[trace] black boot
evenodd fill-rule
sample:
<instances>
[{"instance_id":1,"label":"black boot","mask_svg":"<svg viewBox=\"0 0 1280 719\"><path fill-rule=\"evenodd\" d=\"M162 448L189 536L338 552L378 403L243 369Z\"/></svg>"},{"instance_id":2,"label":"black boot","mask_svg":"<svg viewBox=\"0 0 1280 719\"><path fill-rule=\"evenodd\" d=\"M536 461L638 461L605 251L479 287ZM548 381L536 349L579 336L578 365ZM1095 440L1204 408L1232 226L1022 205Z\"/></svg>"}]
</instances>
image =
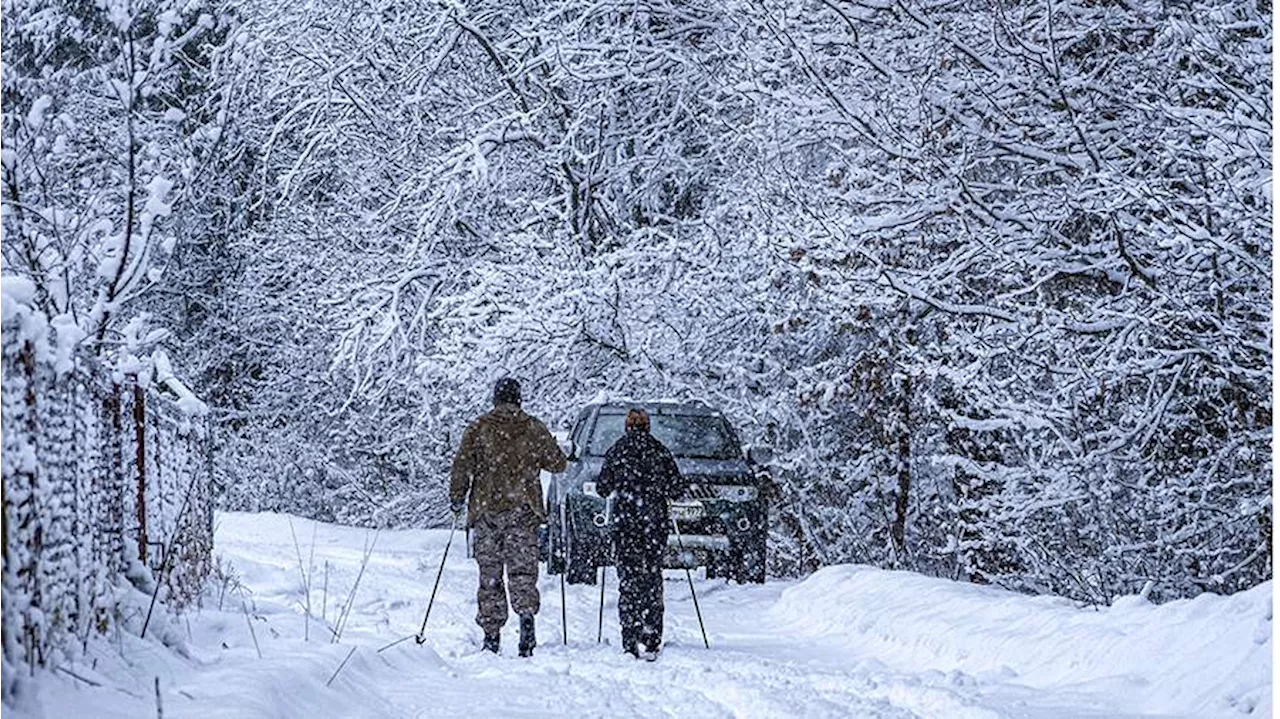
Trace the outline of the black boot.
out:
<instances>
[{"instance_id":1,"label":"black boot","mask_svg":"<svg viewBox=\"0 0 1280 719\"><path fill-rule=\"evenodd\" d=\"M495 633L485 635L483 643L483 650L498 654L500 653L500 634L495 632Z\"/></svg>"},{"instance_id":2,"label":"black boot","mask_svg":"<svg viewBox=\"0 0 1280 719\"><path fill-rule=\"evenodd\" d=\"M531 657L536 643L534 623L534 615L521 615L520 623L519 657Z\"/></svg>"}]
</instances>

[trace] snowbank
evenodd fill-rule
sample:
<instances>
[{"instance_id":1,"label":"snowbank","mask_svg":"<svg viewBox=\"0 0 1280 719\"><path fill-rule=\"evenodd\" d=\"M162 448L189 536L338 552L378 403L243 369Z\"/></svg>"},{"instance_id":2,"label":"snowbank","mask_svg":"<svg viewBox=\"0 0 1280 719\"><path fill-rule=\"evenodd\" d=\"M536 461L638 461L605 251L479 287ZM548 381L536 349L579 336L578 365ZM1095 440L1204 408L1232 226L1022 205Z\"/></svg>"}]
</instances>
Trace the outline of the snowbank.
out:
<instances>
[{"instance_id":1,"label":"snowbank","mask_svg":"<svg viewBox=\"0 0 1280 719\"><path fill-rule=\"evenodd\" d=\"M784 593L771 612L780 625L820 642L839 644L892 665L909 665L914 671L934 670L997 678L1039 688L1104 690L1108 695L1131 698L1124 708L1198 716L1247 714L1271 716L1272 583L1230 596L1207 595L1157 606L1137 597L1123 597L1110 608L1081 608L1062 598L1026 596L993 588L859 566L825 568Z\"/></svg>"},{"instance_id":2,"label":"snowbank","mask_svg":"<svg viewBox=\"0 0 1280 719\"><path fill-rule=\"evenodd\" d=\"M30 279L24 277L7 275L0 278L0 292L5 300L29 305L34 299L36 292L36 287Z\"/></svg>"}]
</instances>

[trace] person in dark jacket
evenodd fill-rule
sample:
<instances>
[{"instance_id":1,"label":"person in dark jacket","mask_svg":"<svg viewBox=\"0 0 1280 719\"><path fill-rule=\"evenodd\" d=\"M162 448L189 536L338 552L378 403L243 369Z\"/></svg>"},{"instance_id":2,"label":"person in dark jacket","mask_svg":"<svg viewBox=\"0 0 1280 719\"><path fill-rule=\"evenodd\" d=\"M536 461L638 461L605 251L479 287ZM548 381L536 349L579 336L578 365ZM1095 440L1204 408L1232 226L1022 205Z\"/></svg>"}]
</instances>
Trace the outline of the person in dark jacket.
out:
<instances>
[{"instance_id":1,"label":"person in dark jacket","mask_svg":"<svg viewBox=\"0 0 1280 719\"><path fill-rule=\"evenodd\" d=\"M567 460L544 424L521 409L520 385L511 377L498 381L494 391L494 408L471 424L464 433L451 470L450 498L455 516L468 507L467 526L475 530L474 551L480 574L477 621L485 633L483 648L498 654L500 631L508 616L508 597L503 578L504 568L510 587L510 606L520 617L519 655L530 657L536 644L534 621L540 602L538 590L538 525L546 519L539 471L564 472Z\"/></svg>"},{"instance_id":2,"label":"person in dark jacket","mask_svg":"<svg viewBox=\"0 0 1280 719\"><path fill-rule=\"evenodd\" d=\"M643 409L632 409L625 419L625 433L607 452L596 485L601 497L614 495L612 513L617 572L619 577L619 616L624 650L636 657L642 656L651 661L656 658L661 644L663 628L663 558L666 548L670 518L668 502L685 494L687 486L670 451L650 433L650 419Z\"/></svg>"}]
</instances>

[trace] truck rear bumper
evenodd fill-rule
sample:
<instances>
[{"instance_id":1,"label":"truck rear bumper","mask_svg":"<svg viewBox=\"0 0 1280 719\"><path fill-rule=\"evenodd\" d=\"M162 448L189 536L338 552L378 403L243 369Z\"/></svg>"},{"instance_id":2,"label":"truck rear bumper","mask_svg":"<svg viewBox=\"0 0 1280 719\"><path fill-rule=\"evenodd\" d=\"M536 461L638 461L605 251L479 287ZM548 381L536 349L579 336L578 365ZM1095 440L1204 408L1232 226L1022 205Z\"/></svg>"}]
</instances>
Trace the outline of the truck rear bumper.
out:
<instances>
[{"instance_id":1,"label":"truck rear bumper","mask_svg":"<svg viewBox=\"0 0 1280 719\"><path fill-rule=\"evenodd\" d=\"M668 536L667 548L664 558L664 565L669 568L686 568L691 569L708 564L708 555L715 553L727 553L730 549L730 539L723 535L705 535L699 534L678 536L672 534Z\"/></svg>"}]
</instances>

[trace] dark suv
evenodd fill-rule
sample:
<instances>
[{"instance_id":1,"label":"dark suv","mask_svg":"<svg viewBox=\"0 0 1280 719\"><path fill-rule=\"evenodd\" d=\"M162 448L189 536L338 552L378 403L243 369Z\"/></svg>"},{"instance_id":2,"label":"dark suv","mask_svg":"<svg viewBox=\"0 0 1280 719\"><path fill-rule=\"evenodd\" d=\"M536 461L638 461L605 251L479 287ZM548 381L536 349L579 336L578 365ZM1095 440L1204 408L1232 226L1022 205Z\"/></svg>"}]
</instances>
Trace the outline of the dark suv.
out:
<instances>
[{"instance_id":1,"label":"dark suv","mask_svg":"<svg viewBox=\"0 0 1280 719\"><path fill-rule=\"evenodd\" d=\"M680 533L669 536L666 566L680 568L707 567L708 577L725 576L741 582L764 582L767 532L767 504L773 482L762 464L769 461L768 451L758 447L744 453L734 430L721 413L701 404L668 402L610 402L587 405L580 413L570 436L569 467L565 473L554 475L548 490L548 522L545 551L548 573L566 572L570 583L595 583L598 567L614 564L609 522L610 506L594 489L605 453L624 432L624 416L632 407L644 407L650 416L652 434L671 450L691 490L671 507Z\"/></svg>"}]
</instances>

